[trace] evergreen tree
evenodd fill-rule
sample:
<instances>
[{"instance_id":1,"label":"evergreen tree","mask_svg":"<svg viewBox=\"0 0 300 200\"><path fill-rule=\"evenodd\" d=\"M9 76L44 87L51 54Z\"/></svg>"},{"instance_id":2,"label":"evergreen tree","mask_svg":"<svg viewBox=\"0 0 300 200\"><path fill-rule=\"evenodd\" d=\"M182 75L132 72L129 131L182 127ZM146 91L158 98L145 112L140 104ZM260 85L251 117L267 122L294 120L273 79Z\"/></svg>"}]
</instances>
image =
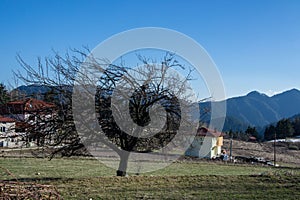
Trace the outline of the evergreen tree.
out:
<instances>
[{"instance_id":1,"label":"evergreen tree","mask_svg":"<svg viewBox=\"0 0 300 200\"><path fill-rule=\"evenodd\" d=\"M276 130L277 138L283 138L281 139L288 137L292 137L294 135L294 131L295 132L291 122L289 119L283 119L278 122L277 121Z\"/></svg>"},{"instance_id":2,"label":"evergreen tree","mask_svg":"<svg viewBox=\"0 0 300 200\"><path fill-rule=\"evenodd\" d=\"M10 101L10 97L7 90L5 85L2 83L0 83L0 105L6 104L6 103Z\"/></svg>"},{"instance_id":3,"label":"evergreen tree","mask_svg":"<svg viewBox=\"0 0 300 200\"><path fill-rule=\"evenodd\" d=\"M276 129L274 125L269 125L271 126L266 127L264 134L265 140L271 140L275 138L275 135Z\"/></svg>"},{"instance_id":4,"label":"evergreen tree","mask_svg":"<svg viewBox=\"0 0 300 200\"><path fill-rule=\"evenodd\" d=\"M261 138L257 130L256 131L256 127L254 127L248 126L248 127L245 132L246 134L246 135L255 137L257 140L260 140Z\"/></svg>"},{"instance_id":5,"label":"evergreen tree","mask_svg":"<svg viewBox=\"0 0 300 200\"><path fill-rule=\"evenodd\" d=\"M294 136L300 135L300 117L296 117L294 121L293 120L292 125L294 129Z\"/></svg>"}]
</instances>

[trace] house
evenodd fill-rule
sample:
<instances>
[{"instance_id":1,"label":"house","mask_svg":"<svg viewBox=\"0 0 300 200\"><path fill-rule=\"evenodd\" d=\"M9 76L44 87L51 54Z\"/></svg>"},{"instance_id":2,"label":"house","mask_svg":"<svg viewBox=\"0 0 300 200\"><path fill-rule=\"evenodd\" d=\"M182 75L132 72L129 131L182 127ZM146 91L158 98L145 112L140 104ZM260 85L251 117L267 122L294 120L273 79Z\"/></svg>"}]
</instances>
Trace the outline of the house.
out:
<instances>
[{"instance_id":1,"label":"house","mask_svg":"<svg viewBox=\"0 0 300 200\"><path fill-rule=\"evenodd\" d=\"M26 139L31 146L35 144L35 140L34 136L30 136L26 135L26 129L34 126L40 121L42 121L53 116L55 108L55 104L45 102L41 100L30 98L22 100L9 102L7 104L0 106L0 116L1 114L0 123L0 130L2 134L0 136L0 146L9 147L15 147L20 146L24 144Z\"/></svg>"},{"instance_id":2,"label":"house","mask_svg":"<svg viewBox=\"0 0 300 200\"><path fill-rule=\"evenodd\" d=\"M11 118L7 117L0 116L0 146L5 147L18 147L24 144L25 139L24 137L24 133L16 132L16 128L15 130L16 124L16 120Z\"/></svg>"},{"instance_id":3,"label":"house","mask_svg":"<svg viewBox=\"0 0 300 200\"><path fill-rule=\"evenodd\" d=\"M221 150L223 143L223 138L224 134L215 130L213 130L203 127L198 128L198 129L193 141L188 149L186 150L185 155L188 156L203 158L214 158L220 155L221 154Z\"/></svg>"}]
</instances>

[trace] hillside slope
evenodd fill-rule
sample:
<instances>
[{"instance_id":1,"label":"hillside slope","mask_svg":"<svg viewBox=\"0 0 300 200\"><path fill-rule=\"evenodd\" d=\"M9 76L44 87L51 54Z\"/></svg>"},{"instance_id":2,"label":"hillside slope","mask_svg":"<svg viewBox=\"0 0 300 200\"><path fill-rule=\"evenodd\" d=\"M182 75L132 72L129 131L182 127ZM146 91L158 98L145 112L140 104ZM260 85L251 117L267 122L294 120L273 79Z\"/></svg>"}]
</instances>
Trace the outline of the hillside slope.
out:
<instances>
[{"instance_id":1,"label":"hillside slope","mask_svg":"<svg viewBox=\"0 0 300 200\"><path fill-rule=\"evenodd\" d=\"M300 91L296 89L292 89L276 95L270 97L264 94L260 93L256 91L251 92L245 96L231 98L226 100L227 106L227 113L224 128L225 132L230 129L235 130L241 130L249 125L259 127L263 127L267 125L278 121L283 118L288 118L300 113ZM211 106L209 102L204 103L200 103L200 107L202 111ZM210 116L206 116L206 120L208 120Z\"/></svg>"}]
</instances>

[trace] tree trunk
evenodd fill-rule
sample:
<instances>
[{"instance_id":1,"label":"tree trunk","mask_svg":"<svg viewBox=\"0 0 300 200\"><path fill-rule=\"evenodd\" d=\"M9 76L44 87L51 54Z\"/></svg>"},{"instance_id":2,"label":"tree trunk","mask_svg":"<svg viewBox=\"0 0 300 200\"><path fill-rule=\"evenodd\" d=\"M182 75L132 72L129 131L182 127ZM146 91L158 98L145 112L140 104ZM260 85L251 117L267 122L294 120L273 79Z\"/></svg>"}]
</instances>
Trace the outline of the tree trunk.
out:
<instances>
[{"instance_id":1,"label":"tree trunk","mask_svg":"<svg viewBox=\"0 0 300 200\"><path fill-rule=\"evenodd\" d=\"M124 151L119 154L120 158L119 166L117 171L116 174L117 172L117 176L126 176L127 167L128 165L128 161L129 155L130 153L126 151Z\"/></svg>"}]
</instances>

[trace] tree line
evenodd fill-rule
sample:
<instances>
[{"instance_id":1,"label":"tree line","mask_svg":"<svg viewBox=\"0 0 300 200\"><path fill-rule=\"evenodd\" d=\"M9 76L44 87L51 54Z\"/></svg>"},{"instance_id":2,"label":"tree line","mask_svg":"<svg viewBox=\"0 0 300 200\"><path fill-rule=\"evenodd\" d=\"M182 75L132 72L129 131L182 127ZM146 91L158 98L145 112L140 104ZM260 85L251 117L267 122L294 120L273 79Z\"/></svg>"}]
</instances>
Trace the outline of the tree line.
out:
<instances>
[{"instance_id":1,"label":"tree line","mask_svg":"<svg viewBox=\"0 0 300 200\"><path fill-rule=\"evenodd\" d=\"M300 116L296 116L295 118L291 119L283 119L274 124L267 126L264 132L265 141L266 140L272 140L276 138L277 139L283 139L296 136L300 134Z\"/></svg>"},{"instance_id":2,"label":"tree line","mask_svg":"<svg viewBox=\"0 0 300 200\"><path fill-rule=\"evenodd\" d=\"M244 141L255 140L259 142L277 139L283 139L300 135L300 115L298 115L292 118L285 118L280 120L276 123L270 125L260 131L259 128L248 126L246 130L244 131L235 131L231 130L227 132L227 136L230 138Z\"/></svg>"},{"instance_id":3,"label":"tree line","mask_svg":"<svg viewBox=\"0 0 300 200\"><path fill-rule=\"evenodd\" d=\"M233 131L231 128L231 130L227 132L227 137L238 140L247 141L259 141L257 142L263 141L263 137L259 132L256 127L250 126L249 125L245 131Z\"/></svg>"}]
</instances>

